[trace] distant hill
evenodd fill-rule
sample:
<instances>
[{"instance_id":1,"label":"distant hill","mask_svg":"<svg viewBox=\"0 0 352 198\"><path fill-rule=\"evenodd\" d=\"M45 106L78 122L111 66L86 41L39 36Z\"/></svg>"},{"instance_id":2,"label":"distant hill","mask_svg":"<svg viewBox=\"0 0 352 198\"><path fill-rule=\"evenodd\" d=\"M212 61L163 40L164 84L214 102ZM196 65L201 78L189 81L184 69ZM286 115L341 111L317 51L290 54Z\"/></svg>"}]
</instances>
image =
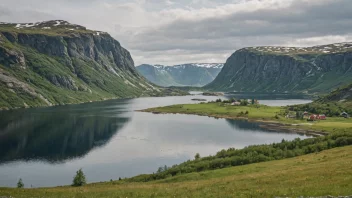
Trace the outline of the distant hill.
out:
<instances>
[{"instance_id":1,"label":"distant hill","mask_svg":"<svg viewBox=\"0 0 352 198\"><path fill-rule=\"evenodd\" d=\"M244 48L237 51L228 58L222 70L214 81L203 88L218 91L235 91L258 92L280 92L317 93L327 93L338 87L346 85L352 82L352 42L347 43L340 43L310 47L277 47L273 46L255 47Z\"/></svg>"},{"instance_id":2,"label":"distant hill","mask_svg":"<svg viewBox=\"0 0 352 198\"><path fill-rule=\"evenodd\" d=\"M291 107L291 110L300 111L307 111L311 113L320 114L325 114L330 117L339 116L341 116L341 113L346 112L350 115L352 115L352 84L349 84L349 85L338 88L329 94L318 99L311 103L300 105L295 105Z\"/></svg>"},{"instance_id":3,"label":"distant hill","mask_svg":"<svg viewBox=\"0 0 352 198\"><path fill-rule=\"evenodd\" d=\"M189 64L185 64L172 66L152 65L144 64L136 67L139 72L146 78L154 84L166 87L173 86L191 86L198 87L203 86L213 81L218 74L221 70L224 64L216 63L193 63Z\"/></svg>"},{"instance_id":4,"label":"distant hill","mask_svg":"<svg viewBox=\"0 0 352 198\"><path fill-rule=\"evenodd\" d=\"M318 101L325 102L337 101L340 102L352 102L352 84L349 84L349 85L339 88L332 92L326 96L318 100Z\"/></svg>"}]
</instances>

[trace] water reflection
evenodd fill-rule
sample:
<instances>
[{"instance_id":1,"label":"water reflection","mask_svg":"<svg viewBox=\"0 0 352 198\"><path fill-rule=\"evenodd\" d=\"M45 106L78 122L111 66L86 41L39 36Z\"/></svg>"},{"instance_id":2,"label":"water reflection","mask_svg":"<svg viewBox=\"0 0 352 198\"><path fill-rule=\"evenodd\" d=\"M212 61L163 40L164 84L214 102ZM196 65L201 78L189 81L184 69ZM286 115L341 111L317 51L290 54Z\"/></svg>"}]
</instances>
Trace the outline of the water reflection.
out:
<instances>
[{"instance_id":1,"label":"water reflection","mask_svg":"<svg viewBox=\"0 0 352 198\"><path fill-rule=\"evenodd\" d=\"M87 104L71 106L10 111L0 112L0 163L4 163L17 160L37 160L46 161L52 163L60 163L66 160L81 157L85 155L94 148L105 145L130 119L125 110L119 106L111 106L107 109L103 109L103 103L97 103L93 104Z\"/></svg>"},{"instance_id":2,"label":"water reflection","mask_svg":"<svg viewBox=\"0 0 352 198\"><path fill-rule=\"evenodd\" d=\"M176 104L199 103L191 98L203 98L208 101L216 100L219 96L196 96L152 98L140 98L128 100L115 100L77 105L0 112L0 186L14 187L21 177L27 186L44 187L70 184L73 175L78 169L83 168L89 182L105 181L122 177L129 177L140 174L155 172L159 166L171 166L193 158L197 152L202 156L214 155L219 150L231 147L240 148L250 145L278 142L283 139L290 140L297 138L298 134L273 133L261 128L257 124L239 120L216 119L203 116L141 113L133 111L146 108ZM279 101L285 105L294 104L298 102L310 102L306 100L271 100L261 100L261 104L277 105Z\"/></svg>"}]
</instances>

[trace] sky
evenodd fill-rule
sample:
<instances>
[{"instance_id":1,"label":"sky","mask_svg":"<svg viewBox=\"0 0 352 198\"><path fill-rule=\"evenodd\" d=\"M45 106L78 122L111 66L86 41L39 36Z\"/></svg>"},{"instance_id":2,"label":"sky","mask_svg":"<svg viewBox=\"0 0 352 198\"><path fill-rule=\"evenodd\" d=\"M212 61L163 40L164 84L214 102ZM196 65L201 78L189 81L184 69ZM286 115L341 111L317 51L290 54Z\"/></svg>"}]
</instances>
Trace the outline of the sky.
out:
<instances>
[{"instance_id":1,"label":"sky","mask_svg":"<svg viewBox=\"0 0 352 198\"><path fill-rule=\"evenodd\" d=\"M29 0L0 0L0 22L35 22L60 19L84 26L90 29L105 31L119 41L123 47L130 51L136 65L145 64L155 64L172 65L186 63L224 63L229 56L237 50L244 47L269 45L282 46L308 46L341 42L352 42L352 0Z\"/></svg>"}]
</instances>

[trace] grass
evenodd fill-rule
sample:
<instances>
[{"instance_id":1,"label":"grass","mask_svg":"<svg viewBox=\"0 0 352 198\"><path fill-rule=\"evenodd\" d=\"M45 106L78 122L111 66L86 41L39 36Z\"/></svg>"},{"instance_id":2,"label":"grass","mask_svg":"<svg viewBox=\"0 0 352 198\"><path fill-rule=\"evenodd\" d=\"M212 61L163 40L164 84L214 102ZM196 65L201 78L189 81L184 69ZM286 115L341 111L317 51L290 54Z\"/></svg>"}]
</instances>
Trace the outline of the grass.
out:
<instances>
[{"instance_id":1,"label":"grass","mask_svg":"<svg viewBox=\"0 0 352 198\"><path fill-rule=\"evenodd\" d=\"M148 112L163 113L172 113L191 114L212 116L225 117L245 117L251 119L255 119L272 120L275 116L275 115L280 113L283 108L281 107L272 107L261 105L240 106L236 106L226 105L222 103L204 103L200 104L193 104L175 105L163 107L151 108L142 111ZM246 115L245 113L246 111L250 112Z\"/></svg>"},{"instance_id":2,"label":"grass","mask_svg":"<svg viewBox=\"0 0 352 198\"><path fill-rule=\"evenodd\" d=\"M328 132L332 132L338 129L352 129L352 119L348 119L337 117L328 117L327 120L316 121L314 122L309 122L305 120L289 119L285 118L285 114L287 113L287 107L273 107L262 105L234 106L226 104L220 103L202 103L200 104L195 104L173 105L171 106L152 108L141 111L147 112L160 113L170 113L189 114L221 118L236 119L246 119L254 121L265 122L271 122L284 124L289 125L293 125L287 127L293 128L297 128Z\"/></svg>"},{"instance_id":3,"label":"grass","mask_svg":"<svg viewBox=\"0 0 352 198\"><path fill-rule=\"evenodd\" d=\"M182 175L159 181L143 183L130 183L123 181L118 181L90 184L83 187L73 187L65 186L63 187L28 189L0 188L0 196L25 197L273 197L277 196L284 197L339 195L352 195L352 146L347 146L328 150L318 153L287 159L260 163L216 170Z\"/></svg>"}]
</instances>

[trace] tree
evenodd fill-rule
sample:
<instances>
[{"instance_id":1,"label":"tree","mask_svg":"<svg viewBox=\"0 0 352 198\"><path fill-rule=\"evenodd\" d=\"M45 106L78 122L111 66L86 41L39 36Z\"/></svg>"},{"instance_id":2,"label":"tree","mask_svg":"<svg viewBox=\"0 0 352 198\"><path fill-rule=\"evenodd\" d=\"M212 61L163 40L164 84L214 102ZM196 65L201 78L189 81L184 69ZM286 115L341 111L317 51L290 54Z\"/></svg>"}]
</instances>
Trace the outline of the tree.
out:
<instances>
[{"instance_id":1,"label":"tree","mask_svg":"<svg viewBox=\"0 0 352 198\"><path fill-rule=\"evenodd\" d=\"M20 178L17 184L17 188L23 188L24 186L24 184L21 178Z\"/></svg>"},{"instance_id":2,"label":"tree","mask_svg":"<svg viewBox=\"0 0 352 198\"><path fill-rule=\"evenodd\" d=\"M163 167L159 167L157 171L157 173L159 173L163 172Z\"/></svg>"},{"instance_id":3,"label":"tree","mask_svg":"<svg viewBox=\"0 0 352 198\"><path fill-rule=\"evenodd\" d=\"M82 170L83 169L79 169L76 173L76 176L74 177L72 186L82 186L86 184L86 178Z\"/></svg>"},{"instance_id":4,"label":"tree","mask_svg":"<svg viewBox=\"0 0 352 198\"><path fill-rule=\"evenodd\" d=\"M200 154L198 153L197 152L195 156L195 160L201 159L200 158Z\"/></svg>"},{"instance_id":5,"label":"tree","mask_svg":"<svg viewBox=\"0 0 352 198\"><path fill-rule=\"evenodd\" d=\"M246 99L242 100L241 100L240 104L241 102L241 106L247 106L248 104L248 100L244 100Z\"/></svg>"}]
</instances>

